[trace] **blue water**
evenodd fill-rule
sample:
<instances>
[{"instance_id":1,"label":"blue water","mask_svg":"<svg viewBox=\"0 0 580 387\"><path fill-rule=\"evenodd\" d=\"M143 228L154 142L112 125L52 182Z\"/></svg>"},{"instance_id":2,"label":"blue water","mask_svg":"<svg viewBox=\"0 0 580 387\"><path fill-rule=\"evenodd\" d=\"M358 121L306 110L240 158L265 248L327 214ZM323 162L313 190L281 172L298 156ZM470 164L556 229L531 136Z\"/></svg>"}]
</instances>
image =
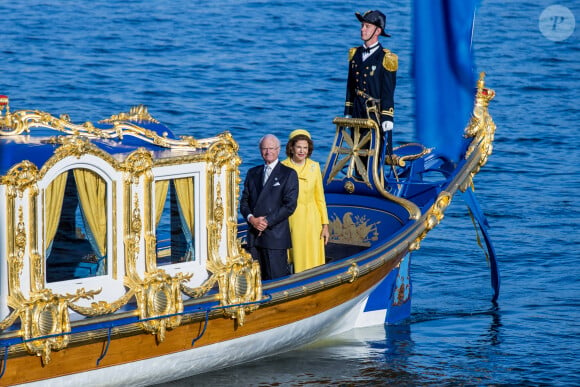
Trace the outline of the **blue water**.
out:
<instances>
[{"instance_id":1,"label":"blue water","mask_svg":"<svg viewBox=\"0 0 580 387\"><path fill-rule=\"evenodd\" d=\"M318 385L322 384L465 385L579 385L580 320L579 249L580 138L578 132L580 88L580 49L578 28L566 41L555 42L545 38L538 28L538 16L552 1L483 1L477 16L474 42L477 70L487 72L487 84L498 92L490 108L498 128L492 157L475 180L476 192L491 223L503 284L497 306L492 305L488 267L462 200L455 198L441 226L431 233L413 259L414 297L410 322L394 327L366 329L273 358L180 381L169 385ZM313 133L316 147L314 158L324 164L333 136L332 118L342 113L348 48L359 44L359 26L352 12L380 7L387 15L388 30L393 37L383 42L399 55L400 66L396 96L395 140L400 143L413 141L413 90L410 76L411 2L329 1L158 0L113 2L103 1L30 0L25 2L0 2L2 34L0 41L0 94L10 95L12 110L29 108L69 114L75 122L96 121L144 103L152 114L179 133L203 137L229 129L241 146L242 174L260 159L255 145L260 136L272 131L284 139L293 128L307 128ZM580 9L576 1L558 2L572 10L580 23ZM445 103L445 90L441 90L441 102Z\"/></svg>"}]
</instances>

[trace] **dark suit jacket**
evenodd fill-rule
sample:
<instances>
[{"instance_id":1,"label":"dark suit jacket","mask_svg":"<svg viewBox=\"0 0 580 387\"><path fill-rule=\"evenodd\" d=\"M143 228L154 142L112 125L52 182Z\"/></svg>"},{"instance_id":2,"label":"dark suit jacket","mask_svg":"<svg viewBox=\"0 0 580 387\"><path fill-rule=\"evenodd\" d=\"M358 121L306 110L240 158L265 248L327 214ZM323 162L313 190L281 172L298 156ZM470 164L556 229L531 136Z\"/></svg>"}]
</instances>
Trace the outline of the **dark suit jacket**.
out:
<instances>
[{"instance_id":1,"label":"dark suit jacket","mask_svg":"<svg viewBox=\"0 0 580 387\"><path fill-rule=\"evenodd\" d=\"M252 168L248 171L244 184L244 188L240 205L240 211L245 220L251 214L256 217L266 216L269 226L260 236L258 230L249 225L247 241L249 247L258 247L272 249L286 249L291 247L291 239L288 218L296 209L299 185L297 174L294 170L278 162L276 166L271 173L268 180L263 187L262 184L264 165L260 165Z\"/></svg>"}]
</instances>

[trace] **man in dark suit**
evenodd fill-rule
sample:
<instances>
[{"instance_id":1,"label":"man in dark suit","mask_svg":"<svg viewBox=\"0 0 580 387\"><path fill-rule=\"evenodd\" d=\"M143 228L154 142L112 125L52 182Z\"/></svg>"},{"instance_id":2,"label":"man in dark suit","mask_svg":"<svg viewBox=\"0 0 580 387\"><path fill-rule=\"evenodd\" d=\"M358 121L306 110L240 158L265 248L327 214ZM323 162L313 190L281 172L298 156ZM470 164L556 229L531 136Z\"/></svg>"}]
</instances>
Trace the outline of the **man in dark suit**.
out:
<instances>
[{"instance_id":1,"label":"man in dark suit","mask_svg":"<svg viewBox=\"0 0 580 387\"><path fill-rule=\"evenodd\" d=\"M244 184L240 207L241 214L248 221L249 227L247 238L248 247L253 259L258 260L261 266L262 279L267 280L289 275L290 271L288 261L287 249L291 248L291 239L288 218L296 209L299 185L297 174L294 170L280 163L278 157L280 150L280 141L276 136L269 134L261 139L259 145L264 164L251 168L248 172Z\"/></svg>"},{"instance_id":2,"label":"man in dark suit","mask_svg":"<svg viewBox=\"0 0 580 387\"><path fill-rule=\"evenodd\" d=\"M379 41L379 36L391 36L385 32L386 16L376 9L363 14L355 13L356 17L361 23L361 38L363 45L350 49L349 56L349 68L344 115L348 117L361 118L370 118L376 120L382 132L381 141L381 149L387 143L387 154L392 154L392 134L394 114L394 94L396 83L396 72L398 68L398 56L389 50L382 47ZM368 117L366 107L369 100L378 102L379 113L377 117Z\"/></svg>"}]
</instances>

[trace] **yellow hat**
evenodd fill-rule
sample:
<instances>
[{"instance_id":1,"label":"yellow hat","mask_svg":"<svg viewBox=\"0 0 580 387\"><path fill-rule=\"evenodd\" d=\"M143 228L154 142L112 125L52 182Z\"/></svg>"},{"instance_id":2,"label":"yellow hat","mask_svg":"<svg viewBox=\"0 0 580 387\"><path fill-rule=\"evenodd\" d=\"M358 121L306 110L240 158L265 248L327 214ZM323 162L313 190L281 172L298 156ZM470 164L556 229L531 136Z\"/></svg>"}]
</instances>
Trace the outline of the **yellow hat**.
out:
<instances>
[{"instance_id":1,"label":"yellow hat","mask_svg":"<svg viewBox=\"0 0 580 387\"><path fill-rule=\"evenodd\" d=\"M310 134L307 130L303 129L297 129L293 131L292 131L289 136L289 139L291 139L298 135L304 135L310 139L311 139L311 135Z\"/></svg>"}]
</instances>

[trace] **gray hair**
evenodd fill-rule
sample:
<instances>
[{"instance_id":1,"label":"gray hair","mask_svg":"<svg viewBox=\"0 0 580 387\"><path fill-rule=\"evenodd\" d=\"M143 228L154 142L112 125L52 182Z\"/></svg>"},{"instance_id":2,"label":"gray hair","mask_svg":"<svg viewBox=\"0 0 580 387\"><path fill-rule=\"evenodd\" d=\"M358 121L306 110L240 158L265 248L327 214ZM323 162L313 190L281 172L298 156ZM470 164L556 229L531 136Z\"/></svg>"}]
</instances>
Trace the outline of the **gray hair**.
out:
<instances>
[{"instance_id":1,"label":"gray hair","mask_svg":"<svg viewBox=\"0 0 580 387\"><path fill-rule=\"evenodd\" d=\"M259 142L259 145L260 147L263 142L263 141L269 138L275 140L276 143L278 148L282 147L281 146L281 143L277 136L274 136L276 135L269 133L271 134L267 134L262 137Z\"/></svg>"}]
</instances>

